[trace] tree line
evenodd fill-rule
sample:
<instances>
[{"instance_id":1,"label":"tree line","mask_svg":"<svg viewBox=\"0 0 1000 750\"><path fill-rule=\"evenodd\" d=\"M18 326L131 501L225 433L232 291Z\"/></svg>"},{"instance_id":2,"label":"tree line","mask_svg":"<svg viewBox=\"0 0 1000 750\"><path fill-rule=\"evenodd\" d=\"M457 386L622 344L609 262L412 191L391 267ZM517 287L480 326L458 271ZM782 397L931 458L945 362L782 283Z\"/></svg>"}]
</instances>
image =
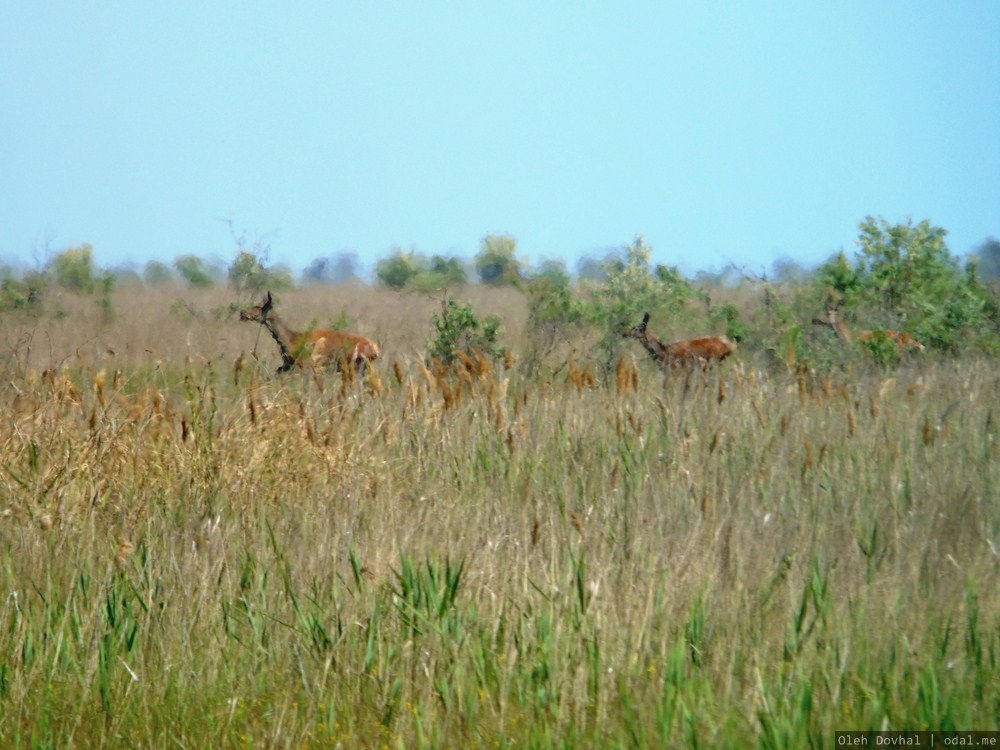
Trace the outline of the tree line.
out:
<instances>
[{"instance_id":1,"label":"tree line","mask_svg":"<svg viewBox=\"0 0 1000 750\"><path fill-rule=\"evenodd\" d=\"M860 224L856 250L851 257L842 252L810 270L788 260L776 262L770 277L731 268L720 274L702 272L689 280L675 267L651 263L651 250L641 236L603 259L583 259L572 276L562 262L547 261L531 268L517 256L516 241L508 235L488 235L470 263L459 258L397 250L376 262L373 285L386 289L430 292L460 289L474 281L489 286L515 286L525 294L529 310L530 361L542 359L561 342L585 329L596 334L595 349L607 367L621 349L620 330L633 326L646 311L660 321L686 320L687 325L755 344L789 360L817 354L808 321L820 310L836 307L852 322L909 332L932 350L959 352L970 349L1000 354L1000 242L990 238L963 261L948 249L945 230L926 221L894 224L869 215ZM196 255L180 255L171 265L153 260L142 271L98 268L90 244L67 248L39 268L19 273L9 267L0 267L0 310L43 315L45 297L53 288L95 297L107 316L113 316L110 294L116 286L132 284L156 285L177 280L196 288L224 284L239 295L292 288L297 283L332 283L358 278L356 257L348 255L313 260L298 279L287 266L267 264L268 247L240 243L229 267L213 265ZM721 289L752 288L760 292L760 305L734 304ZM469 308L447 307L436 326L450 315L466 320L458 328L479 325ZM489 321L491 343L497 339L498 321ZM881 352L881 359L892 360L891 352Z\"/></svg>"}]
</instances>

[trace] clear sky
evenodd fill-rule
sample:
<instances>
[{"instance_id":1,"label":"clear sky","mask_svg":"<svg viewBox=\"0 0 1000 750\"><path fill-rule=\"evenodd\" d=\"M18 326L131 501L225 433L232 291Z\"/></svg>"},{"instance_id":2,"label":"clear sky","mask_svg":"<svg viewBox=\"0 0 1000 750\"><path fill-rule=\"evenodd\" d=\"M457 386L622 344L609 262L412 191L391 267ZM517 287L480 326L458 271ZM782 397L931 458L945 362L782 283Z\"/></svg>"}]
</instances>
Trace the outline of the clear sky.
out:
<instances>
[{"instance_id":1,"label":"clear sky","mask_svg":"<svg viewBox=\"0 0 1000 750\"><path fill-rule=\"evenodd\" d=\"M635 2L213 2L7 2L0 11L0 258L32 265L71 245L90 242L101 266L173 259L188 252L229 262L237 250L231 230L270 247L270 260L302 269L311 259L354 251L367 267L396 248L472 258L487 233L511 234L523 259L575 259L624 246L642 232L656 261L691 271L723 268L729 261L759 272L780 256L816 263L840 249L853 253L858 224L868 213L895 222L928 220L948 230L951 252L961 256L991 236L1000 240L1000 2L993 0Z\"/></svg>"}]
</instances>

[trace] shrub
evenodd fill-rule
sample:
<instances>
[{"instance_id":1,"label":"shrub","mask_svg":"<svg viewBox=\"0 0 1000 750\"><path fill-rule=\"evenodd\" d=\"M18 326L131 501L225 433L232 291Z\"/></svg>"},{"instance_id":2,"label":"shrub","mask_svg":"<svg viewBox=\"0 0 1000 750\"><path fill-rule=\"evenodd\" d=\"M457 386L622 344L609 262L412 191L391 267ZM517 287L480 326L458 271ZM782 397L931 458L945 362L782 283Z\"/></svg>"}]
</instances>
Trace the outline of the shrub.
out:
<instances>
[{"instance_id":1,"label":"shrub","mask_svg":"<svg viewBox=\"0 0 1000 750\"><path fill-rule=\"evenodd\" d=\"M651 249L638 234L633 243L626 248L624 261L606 265L607 283L590 285L593 292L586 315L602 332L598 347L606 372L612 366L620 346L622 330L636 325L644 312L667 317L681 309L694 293L690 284L684 280L676 268L658 265L653 272L650 267Z\"/></svg>"},{"instance_id":2,"label":"shrub","mask_svg":"<svg viewBox=\"0 0 1000 750\"><path fill-rule=\"evenodd\" d=\"M448 299L444 304L441 314L433 313L432 320L436 335L428 343L427 347L429 354L447 364L451 363L458 357L459 351L468 355L479 353L495 357L504 356L504 349L497 344L501 331L501 322L499 318L491 315L480 321L475 315L470 305L457 302L453 299Z\"/></svg>"}]
</instances>

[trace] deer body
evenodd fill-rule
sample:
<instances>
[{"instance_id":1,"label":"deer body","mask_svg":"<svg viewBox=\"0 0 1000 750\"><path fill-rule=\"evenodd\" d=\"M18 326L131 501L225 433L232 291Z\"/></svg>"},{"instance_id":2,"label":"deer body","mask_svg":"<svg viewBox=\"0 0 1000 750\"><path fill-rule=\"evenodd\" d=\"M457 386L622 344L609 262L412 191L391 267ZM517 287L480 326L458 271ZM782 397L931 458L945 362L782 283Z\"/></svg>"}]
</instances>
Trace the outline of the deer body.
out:
<instances>
[{"instance_id":1,"label":"deer body","mask_svg":"<svg viewBox=\"0 0 1000 750\"><path fill-rule=\"evenodd\" d=\"M905 332L898 332L891 330L878 331L864 330L858 334L858 338L862 341L868 342L880 335L884 335L887 339L892 340L900 350L924 351L924 345ZM848 343L853 342L853 335L836 308L830 308L822 314L813 318L813 323L819 325L826 325L832 327L838 338Z\"/></svg>"},{"instance_id":2,"label":"deer body","mask_svg":"<svg viewBox=\"0 0 1000 750\"><path fill-rule=\"evenodd\" d=\"M251 321L260 323L268 330L278 345L282 355L282 365L278 368L277 373L288 372L294 365L322 364L335 359L339 367L345 364L352 365L363 375L368 362L377 359L380 351L377 343L359 335L333 330L316 330L305 332L298 332L288 327L280 317L272 312L272 298L269 292L261 304L241 311L240 316L241 321Z\"/></svg>"},{"instance_id":3,"label":"deer body","mask_svg":"<svg viewBox=\"0 0 1000 750\"><path fill-rule=\"evenodd\" d=\"M645 313L641 324L624 332L622 336L637 339L644 347L655 361L669 367L686 364L700 364L704 369L714 362L722 362L736 350L736 344L725 336L713 336L679 341L665 345L646 330L650 315Z\"/></svg>"}]
</instances>

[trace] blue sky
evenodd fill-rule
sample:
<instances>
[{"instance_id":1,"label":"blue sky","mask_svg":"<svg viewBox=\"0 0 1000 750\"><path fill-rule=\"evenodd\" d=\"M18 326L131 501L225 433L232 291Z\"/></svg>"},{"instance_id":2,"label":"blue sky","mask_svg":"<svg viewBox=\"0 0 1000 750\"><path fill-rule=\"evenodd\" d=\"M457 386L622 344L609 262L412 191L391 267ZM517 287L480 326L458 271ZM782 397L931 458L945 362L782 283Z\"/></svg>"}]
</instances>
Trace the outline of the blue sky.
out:
<instances>
[{"instance_id":1,"label":"blue sky","mask_svg":"<svg viewBox=\"0 0 1000 750\"><path fill-rule=\"evenodd\" d=\"M960 256L991 236L1000 239L1000 1L802 2L209 3L203 2L6 3L0 18L0 256L30 266L73 244L90 243L101 266L173 259L188 252L228 262L237 251L233 232L270 249L270 260L301 268L314 258L354 251L366 266L395 249L473 257L487 233L510 233L527 261L601 256L643 233L655 260L693 272L736 264L760 272L781 256L817 263L838 250L853 252L858 224L868 213L895 222L929 220L947 230L950 250Z\"/></svg>"}]
</instances>

